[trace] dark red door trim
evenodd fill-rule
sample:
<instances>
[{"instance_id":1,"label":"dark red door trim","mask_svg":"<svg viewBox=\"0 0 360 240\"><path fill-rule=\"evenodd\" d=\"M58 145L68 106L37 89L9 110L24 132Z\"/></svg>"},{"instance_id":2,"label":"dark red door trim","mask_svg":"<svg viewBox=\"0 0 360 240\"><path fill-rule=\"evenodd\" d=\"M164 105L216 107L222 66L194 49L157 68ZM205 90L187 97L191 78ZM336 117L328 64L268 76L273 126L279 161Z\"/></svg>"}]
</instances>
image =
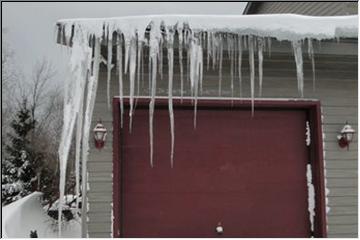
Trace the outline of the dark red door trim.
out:
<instances>
[{"instance_id":1,"label":"dark red door trim","mask_svg":"<svg viewBox=\"0 0 360 240\"><path fill-rule=\"evenodd\" d=\"M311 128L310 161L312 165L312 172L315 191L315 206L314 237L327 237L326 220L325 188L324 179L323 145L322 132L320 101L305 101L300 100L292 101L268 100L255 100L255 114L257 109L301 109L307 112ZM113 98L113 237L121 237L121 209L123 208L121 195L122 189L122 160L121 143L120 112L120 105L119 98ZM218 108L226 109L236 108L251 109L251 101L247 100L206 99L198 99L198 109L205 108L215 109ZM174 108L193 108L192 100L184 99L182 103L179 99L174 99ZM167 99L156 99L156 108L167 108ZM149 103L149 99L138 99L137 108L147 108ZM124 108L129 107L129 100L124 98Z\"/></svg>"}]
</instances>

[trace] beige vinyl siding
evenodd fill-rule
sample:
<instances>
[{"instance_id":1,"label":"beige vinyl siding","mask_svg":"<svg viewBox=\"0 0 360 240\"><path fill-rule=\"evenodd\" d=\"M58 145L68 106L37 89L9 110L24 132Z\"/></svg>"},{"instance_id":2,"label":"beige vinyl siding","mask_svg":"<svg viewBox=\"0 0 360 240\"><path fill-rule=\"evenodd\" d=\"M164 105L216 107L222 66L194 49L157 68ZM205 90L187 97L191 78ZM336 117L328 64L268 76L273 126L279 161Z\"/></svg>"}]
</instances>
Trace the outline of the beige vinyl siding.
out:
<instances>
[{"instance_id":1,"label":"beige vinyl siding","mask_svg":"<svg viewBox=\"0 0 360 240\"><path fill-rule=\"evenodd\" d=\"M315 43L316 87L314 92L312 88L312 77L311 64L307 56L307 52L304 52L304 58L305 98L320 99L322 103L324 139L326 155L327 186L330 190L329 199L330 212L328 216L329 237L357 237L357 218L358 214L357 207L357 166L357 144L358 134L348 150L339 148L336 139L338 132L347 120L358 133L357 93L357 41L344 40L339 43L333 42L326 42L321 44L321 48ZM100 117L109 131L105 148L99 151L92 147L88 166L89 188L88 197L89 201L88 222L88 232L90 237L111 237L112 174L112 113L107 109L106 84L106 70L102 69L94 112L92 128ZM298 96L295 63L290 48L290 44L285 42L280 43L273 41L271 56L264 52L264 61L263 98L293 98ZM217 96L218 86L218 70L209 70L204 75L204 96ZM242 72L243 80L243 97L249 97L249 63L246 51L244 52ZM230 97L230 76L229 61L225 60L223 66L223 96ZM167 95L167 66L165 60L163 81L158 77L158 95ZM178 58L175 54L174 95L179 95L180 80ZM118 82L116 72L114 68L111 86L111 96L118 96ZM144 82L141 89L143 95L148 95L148 68L144 67ZM236 76L234 96L239 96L239 84ZM258 90L258 74L256 61L256 90ZM125 92L128 93L128 80L125 80ZM189 89L189 83L185 80L186 89ZM305 143L305 123L304 125L304 145ZM184 80L186 75L186 67L184 73ZM228 57L226 52L223 57Z\"/></svg>"},{"instance_id":2,"label":"beige vinyl siding","mask_svg":"<svg viewBox=\"0 0 360 240\"><path fill-rule=\"evenodd\" d=\"M286 13L290 13L308 15L318 16L349 15L357 14L357 2L338 2L332 1L334 2L271 2L251 3L257 5L247 14L265 14Z\"/></svg>"}]
</instances>

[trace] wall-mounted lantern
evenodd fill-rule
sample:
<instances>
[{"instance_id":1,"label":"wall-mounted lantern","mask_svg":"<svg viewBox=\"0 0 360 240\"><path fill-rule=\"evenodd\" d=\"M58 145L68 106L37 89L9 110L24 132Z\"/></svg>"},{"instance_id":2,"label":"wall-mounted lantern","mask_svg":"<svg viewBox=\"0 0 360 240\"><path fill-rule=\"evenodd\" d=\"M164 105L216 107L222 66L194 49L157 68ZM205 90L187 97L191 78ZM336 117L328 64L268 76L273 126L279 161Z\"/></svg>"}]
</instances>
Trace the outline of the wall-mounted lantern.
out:
<instances>
[{"instance_id":1,"label":"wall-mounted lantern","mask_svg":"<svg viewBox=\"0 0 360 240\"><path fill-rule=\"evenodd\" d=\"M102 123L101 120L99 120L93 130L94 135L95 147L100 150L101 149L103 148L106 140L107 130Z\"/></svg>"},{"instance_id":2,"label":"wall-mounted lantern","mask_svg":"<svg viewBox=\"0 0 360 240\"><path fill-rule=\"evenodd\" d=\"M349 146L350 142L352 142L355 132L355 131L346 121L346 123L340 132L341 133L337 136L338 140L338 143L341 148L345 148L346 146L349 150Z\"/></svg>"}]
</instances>

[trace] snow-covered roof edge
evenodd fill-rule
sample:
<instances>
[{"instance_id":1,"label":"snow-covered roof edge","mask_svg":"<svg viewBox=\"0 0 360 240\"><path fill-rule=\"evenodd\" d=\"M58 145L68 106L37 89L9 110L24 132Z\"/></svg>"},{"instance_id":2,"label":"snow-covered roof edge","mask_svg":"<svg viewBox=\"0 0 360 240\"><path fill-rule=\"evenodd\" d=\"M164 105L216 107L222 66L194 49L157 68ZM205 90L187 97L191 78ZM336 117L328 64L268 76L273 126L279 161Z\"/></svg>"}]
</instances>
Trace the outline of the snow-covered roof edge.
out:
<instances>
[{"instance_id":1,"label":"snow-covered roof edge","mask_svg":"<svg viewBox=\"0 0 360 240\"><path fill-rule=\"evenodd\" d=\"M141 33L145 32L151 22L169 28L183 29L185 25L194 32L201 32L205 31L214 32L229 32L244 35L252 35L264 37L273 37L279 40L298 40L307 38L318 39L329 39L342 37L353 38L358 38L358 15L342 16L334 16L318 17L293 14L270 14L262 15L258 15L155 15L137 16L106 18L90 18L68 19L58 20L57 25L64 28L66 37L71 37L71 26L78 26L89 34L97 36L102 36L104 30L104 26L109 28L110 31L119 31L129 37L135 34L136 32Z\"/></svg>"}]
</instances>

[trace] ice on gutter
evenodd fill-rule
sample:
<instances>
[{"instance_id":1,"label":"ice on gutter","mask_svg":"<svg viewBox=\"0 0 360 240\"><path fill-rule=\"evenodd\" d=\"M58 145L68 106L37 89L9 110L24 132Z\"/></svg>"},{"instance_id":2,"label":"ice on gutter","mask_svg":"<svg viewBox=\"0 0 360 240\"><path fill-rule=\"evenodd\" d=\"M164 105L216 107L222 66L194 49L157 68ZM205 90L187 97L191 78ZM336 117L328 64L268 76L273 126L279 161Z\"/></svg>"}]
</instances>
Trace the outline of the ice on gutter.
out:
<instances>
[{"instance_id":1,"label":"ice on gutter","mask_svg":"<svg viewBox=\"0 0 360 240\"><path fill-rule=\"evenodd\" d=\"M150 164L154 166L153 155L153 121L155 105L157 73L162 77L162 62L163 48L167 48L169 67L169 87L168 91L170 124L171 128L171 166L173 166L174 148L174 114L172 106L172 91L173 75L174 57L174 44L177 43L180 52L181 96L183 92L183 50L187 52L186 77L191 83L191 95L194 101L194 128L196 126L197 100L201 92L203 80L203 52L207 55L207 69L212 62L212 68L218 68L219 74L219 93L221 97L223 51L227 51L231 59L231 80L233 92L233 79L238 78L241 87L242 80L241 67L246 63L242 61L242 52L247 50L250 54L249 63L250 67L252 114L254 110L255 86L255 66L254 59L256 53L259 60L259 93L261 97L263 52L266 48L270 55L271 38L292 42L296 65L299 95L303 97L303 50L304 40L308 39L308 54L312 62L313 76L315 72L314 55L312 45L313 40L331 39L343 37L358 37L358 16L315 17L287 14L273 14L271 15L228 15L224 16L192 15L159 15L96 19L76 19L58 20L57 25L58 35L61 43L72 46L70 64L73 77L65 82L66 89L64 103L64 125L59 149L60 169L60 201L64 194L66 166L73 133L76 127L76 169L78 175L80 170L80 158L82 162L82 178L83 205L82 214L86 212L86 167L89 148L89 137L92 114L95 101L100 62L104 62L107 66L107 102L110 103L110 91L113 48L116 44L116 64L118 72L121 113L121 127L123 122L123 75L128 74L130 81L130 132L132 119L134 113L135 81L139 81L139 69L144 56L143 51L148 51L149 79L149 95L150 99L149 112ZM100 45L107 45L108 56L106 60L101 56ZM79 194L79 176L76 176L77 194ZM59 214L59 227L61 223L61 214ZM237 66L237 71L233 70Z\"/></svg>"}]
</instances>

